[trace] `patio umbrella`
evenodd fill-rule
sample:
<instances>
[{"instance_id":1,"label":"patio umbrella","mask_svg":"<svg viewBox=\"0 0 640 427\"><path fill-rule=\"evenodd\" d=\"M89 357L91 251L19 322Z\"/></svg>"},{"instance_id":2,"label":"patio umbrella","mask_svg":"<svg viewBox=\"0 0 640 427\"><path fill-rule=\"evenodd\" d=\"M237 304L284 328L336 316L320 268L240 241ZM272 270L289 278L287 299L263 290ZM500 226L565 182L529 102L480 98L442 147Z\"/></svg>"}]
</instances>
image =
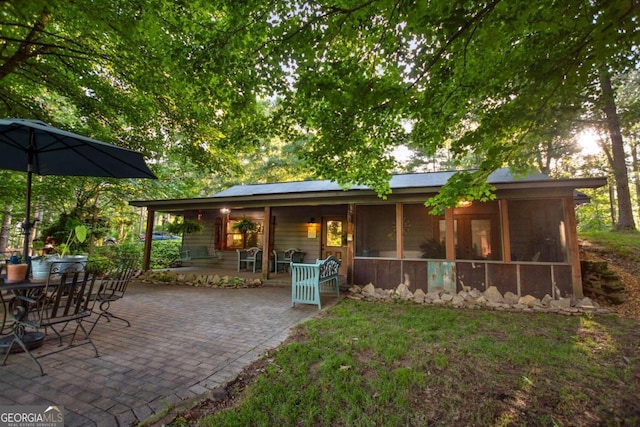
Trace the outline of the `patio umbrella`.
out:
<instances>
[{"instance_id":1,"label":"patio umbrella","mask_svg":"<svg viewBox=\"0 0 640 427\"><path fill-rule=\"evenodd\" d=\"M141 153L102 142L48 125L40 121L24 119L0 119L0 169L4 169L27 172L26 214L23 229L25 234L24 259L27 259L29 247L28 236L33 224L30 220L32 174L63 176L85 176L123 178L156 178L147 166Z\"/></svg>"}]
</instances>

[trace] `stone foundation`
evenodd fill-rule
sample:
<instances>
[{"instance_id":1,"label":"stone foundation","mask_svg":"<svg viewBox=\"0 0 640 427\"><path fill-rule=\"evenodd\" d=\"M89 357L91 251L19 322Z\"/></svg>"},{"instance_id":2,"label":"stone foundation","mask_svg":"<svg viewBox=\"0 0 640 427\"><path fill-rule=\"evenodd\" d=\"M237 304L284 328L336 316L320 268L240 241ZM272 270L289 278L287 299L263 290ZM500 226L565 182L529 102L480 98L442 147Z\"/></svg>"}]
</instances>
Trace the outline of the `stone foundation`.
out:
<instances>
[{"instance_id":1,"label":"stone foundation","mask_svg":"<svg viewBox=\"0 0 640 427\"><path fill-rule=\"evenodd\" d=\"M427 293L420 289L412 292L407 285L401 284L395 289L387 289L375 288L372 283L363 287L355 285L350 288L348 298L359 300L388 302L403 301L410 301L422 305L433 305L450 306L462 308L486 308L495 310L527 312L547 312L567 315L596 314L611 314L610 309L602 308L594 301L587 297L579 299L564 298L554 299L548 295L541 299L528 295L520 297L508 291L503 296L495 286L490 286L486 291L482 292L476 289L463 290L455 294L448 292L441 288L437 288Z\"/></svg>"}]
</instances>

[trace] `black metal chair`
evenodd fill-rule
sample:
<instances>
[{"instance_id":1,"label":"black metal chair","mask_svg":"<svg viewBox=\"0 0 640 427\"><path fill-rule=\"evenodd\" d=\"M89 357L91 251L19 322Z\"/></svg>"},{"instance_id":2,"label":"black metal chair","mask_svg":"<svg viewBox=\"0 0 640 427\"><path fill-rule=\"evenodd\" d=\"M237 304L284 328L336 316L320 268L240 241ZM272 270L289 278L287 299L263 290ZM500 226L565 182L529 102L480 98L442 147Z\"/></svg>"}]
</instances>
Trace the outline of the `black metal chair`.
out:
<instances>
[{"instance_id":1,"label":"black metal chair","mask_svg":"<svg viewBox=\"0 0 640 427\"><path fill-rule=\"evenodd\" d=\"M131 325L129 321L116 315L109 311L111 303L123 298L127 289L129 283L133 277L137 267L138 255L127 255L116 261L115 268L102 278L98 292L92 297L98 304L98 316L88 333L91 334L100 319L104 318L109 322L113 319L117 319L126 323L129 328Z\"/></svg>"},{"instance_id":2,"label":"black metal chair","mask_svg":"<svg viewBox=\"0 0 640 427\"><path fill-rule=\"evenodd\" d=\"M79 345L92 344L96 357L100 356L97 349L83 325L82 320L91 315L94 302L91 297L96 281L96 276L89 273L84 264L77 262L53 262L46 283L42 286L29 288L27 292L17 294L12 300L10 306L10 313L13 318L12 338L6 351L2 364L5 365L8 357L16 344L38 365L41 375L45 375L41 365L31 351L31 346L26 337L33 337L33 332L27 332L28 329L42 330L45 334L49 328L56 334L59 340L59 346L63 346L63 339L62 330L70 323L75 323L76 327L66 349ZM76 336L80 330L84 334L85 343L77 344ZM44 353L40 357L61 351L61 350Z\"/></svg>"}]
</instances>

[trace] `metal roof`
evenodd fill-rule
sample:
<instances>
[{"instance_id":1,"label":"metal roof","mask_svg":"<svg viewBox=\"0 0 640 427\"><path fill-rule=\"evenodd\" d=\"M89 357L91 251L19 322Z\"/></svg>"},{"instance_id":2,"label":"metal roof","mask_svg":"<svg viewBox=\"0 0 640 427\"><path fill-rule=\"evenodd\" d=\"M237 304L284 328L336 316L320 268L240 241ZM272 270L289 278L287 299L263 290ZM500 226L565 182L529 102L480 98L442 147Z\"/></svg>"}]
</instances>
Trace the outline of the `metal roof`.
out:
<instances>
[{"instance_id":1,"label":"metal roof","mask_svg":"<svg viewBox=\"0 0 640 427\"><path fill-rule=\"evenodd\" d=\"M270 195L294 193L304 193L334 191L361 190L369 190L369 187L362 185L355 185L345 189L341 188L337 183L327 180L303 181L265 184L237 185L216 194L211 197L242 197L260 195ZM391 190L410 188L440 187L444 185L450 177L454 175L456 171L448 171L444 172L417 173L393 175L390 181ZM515 178L508 169L498 169L488 177L489 184L510 183L518 181L530 181L551 180L547 175L536 173L520 178Z\"/></svg>"},{"instance_id":2,"label":"metal roof","mask_svg":"<svg viewBox=\"0 0 640 427\"><path fill-rule=\"evenodd\" d=\"M191 209L204 209L230 205L238 207L332 204L380 200L375 192L365 185L355 185L346 189L329 180L306 181L243 185L236 185L209 197L181 199L129 201L130 205L168 211L183 211ZM488 182L496 187L497 191L521 194L524 190L528 196L533 195L532 191L549 190L570 192L577 188L596 188L606 184L606 178L587 178L553 179L539 172L517 177L505 168L494 171L488 178ZM391 193L389 200L393 198L406 201L423 198L438 191L456 171L417 173L394 175L390 181Z\"/></svg>"}]
</instances>

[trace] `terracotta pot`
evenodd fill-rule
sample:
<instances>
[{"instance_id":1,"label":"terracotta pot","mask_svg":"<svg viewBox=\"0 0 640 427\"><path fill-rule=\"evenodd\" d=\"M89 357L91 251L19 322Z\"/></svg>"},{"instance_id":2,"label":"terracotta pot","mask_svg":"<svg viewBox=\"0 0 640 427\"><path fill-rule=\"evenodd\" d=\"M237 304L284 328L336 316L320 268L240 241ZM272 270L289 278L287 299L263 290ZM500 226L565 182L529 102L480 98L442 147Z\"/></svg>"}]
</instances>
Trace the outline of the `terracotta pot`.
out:
<instances>
[{"instance_id":1,"label":"terracotta pot","mask_svg":"<svg viewBox=\"0 0 640 427\"><path fill-rule=\"evenodd\" d=\"M7 276L6 283L13 283L23 281L26 279L26 274L28 265L26 264L7 264Z\"/></svg>"}]
</instances>

